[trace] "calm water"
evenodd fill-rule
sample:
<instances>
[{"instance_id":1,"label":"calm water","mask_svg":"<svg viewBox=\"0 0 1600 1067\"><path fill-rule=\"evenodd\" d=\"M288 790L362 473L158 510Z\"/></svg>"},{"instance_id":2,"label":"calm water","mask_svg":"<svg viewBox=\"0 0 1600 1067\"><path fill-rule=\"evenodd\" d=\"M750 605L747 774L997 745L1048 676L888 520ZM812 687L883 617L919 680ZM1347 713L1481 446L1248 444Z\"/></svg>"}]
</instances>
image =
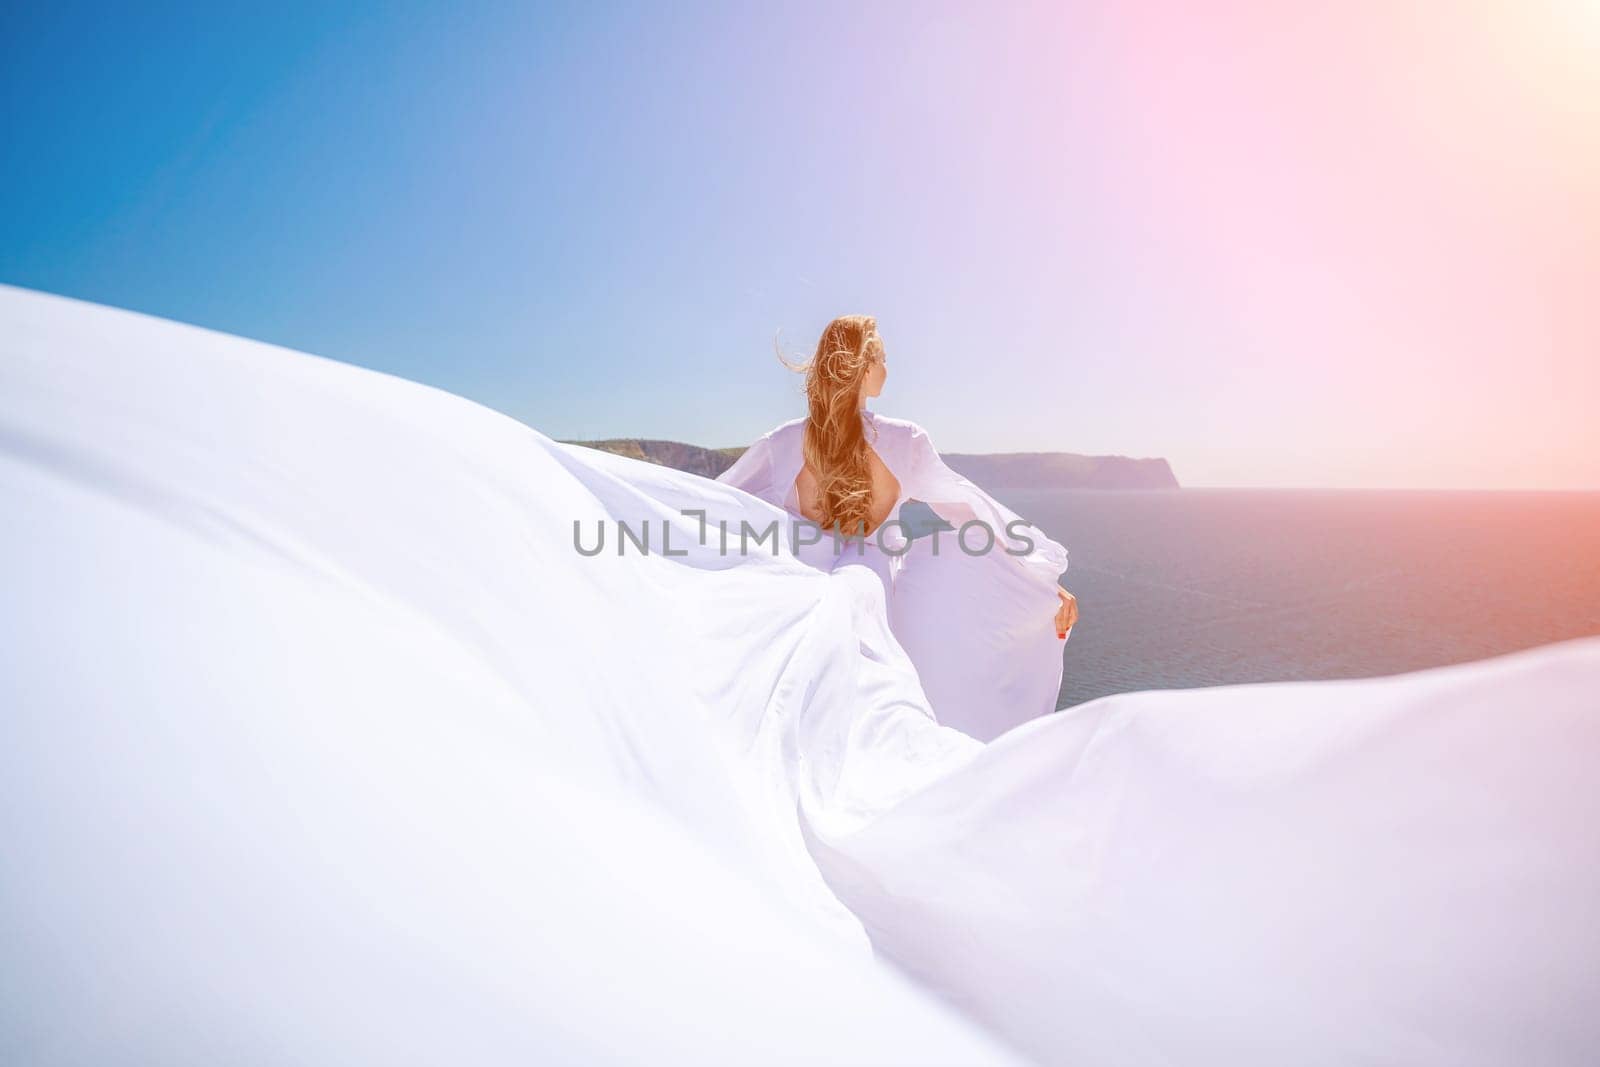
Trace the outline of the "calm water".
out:
<instances>
[{"instance_id":1,"label":"calm water","mask_svg":"<svg viewBox=\"0 0 1600 1067\"><path fill-rule=\"evenodd\" d=\"M1600 632L1600 493L1516 493L1254 490L1184 490L1176 492L1009 491L994 494L1070 548L1066 585L1079 597L1083 620L1066 646L1062 707L1120 691L1261 681L1380 675L1475 659Z\"/></svg>"}]
</instances>

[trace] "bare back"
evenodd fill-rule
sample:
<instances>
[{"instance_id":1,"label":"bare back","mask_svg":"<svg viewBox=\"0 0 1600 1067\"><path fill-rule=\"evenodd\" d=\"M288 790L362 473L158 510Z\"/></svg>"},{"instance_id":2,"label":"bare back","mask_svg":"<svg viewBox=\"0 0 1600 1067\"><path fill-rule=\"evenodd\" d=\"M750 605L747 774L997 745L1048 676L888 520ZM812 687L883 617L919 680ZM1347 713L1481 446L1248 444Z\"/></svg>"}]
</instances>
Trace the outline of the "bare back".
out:
<instances>
[{"instance_id":1,"label":"bare back","mask_svg":"<svg viewBox=\"0 0 1600 1067\"><path fill-rule=\"evenodd\" d=\"M866 532L870 534L889 518L899 498L901 488L898 480L870 445L867 450L871 481L871 498L869 506L869 528ZM804 464L795 480L794 486L801 514L814 522L822 521L817 479L809 464Z\"/></svg>"}]
</instances>

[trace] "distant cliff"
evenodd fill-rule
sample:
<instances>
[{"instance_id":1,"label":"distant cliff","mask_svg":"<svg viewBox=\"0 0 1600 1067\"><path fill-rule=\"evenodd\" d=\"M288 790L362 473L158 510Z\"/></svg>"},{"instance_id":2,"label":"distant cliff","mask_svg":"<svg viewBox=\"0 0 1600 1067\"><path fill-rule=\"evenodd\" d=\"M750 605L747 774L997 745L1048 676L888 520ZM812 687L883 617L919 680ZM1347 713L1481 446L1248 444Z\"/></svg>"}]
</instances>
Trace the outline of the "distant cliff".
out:
<instances>
[{"instance_id":1,"label":"distant cliff","mask_svg":"<svg viewBox=\"0 0 1600 1067\"><path fill-rule=\"evenodd\" d=\"M722 449L714 449L672 441L641 439L607 439L591 441L570 441L565 443L580 445L635 459L639 459L695 474L713 478L727 470L745 449L741 447Z\"/></svg>"},{"instance_id":2,"label":"distant cliff","mask_svg":"<svg viewBox=\"0 0 1600 1067\"><path fill-rule=\"evenodd\" d=\"M1166 459L1116 456L1090 456L1060 452L980 454L944 453L943 458L955 470L985 488L1178 489L1179 485ZM713 449L671 441L640 439L612 439L569 442L713 478L727 469L745 449L741 447Z\"/></svg>"}]
</instances>

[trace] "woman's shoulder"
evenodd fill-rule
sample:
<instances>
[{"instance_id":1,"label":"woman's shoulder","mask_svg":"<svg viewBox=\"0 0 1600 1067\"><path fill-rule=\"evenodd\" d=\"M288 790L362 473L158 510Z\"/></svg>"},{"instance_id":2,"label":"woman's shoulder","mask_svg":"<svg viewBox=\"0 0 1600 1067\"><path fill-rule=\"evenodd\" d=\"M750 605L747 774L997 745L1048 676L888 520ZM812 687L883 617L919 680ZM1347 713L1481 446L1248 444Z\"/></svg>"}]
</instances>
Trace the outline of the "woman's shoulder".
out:
<instances>
[{"instance_id":1,"label":"woman's shoulder","mask_svg":"<svg viewBox=\"0 0 1600 1067\"><path fill-rule=\"evenodd\" d=\"M807 419L803 416L781 423L763 436L775 442L782 443L803 437Z\"/></svg>"},{"instance_id":2,"label":"woman's shoulder","mask_svg":"<svg viewBox=\"0 0 1600 1067\"><path fill-rule=\"evenodd\" d=\"M877 430L880 439L887 437L893 440L908 443L925 441L929 438L926 430L917 423L911 420L869 412L868 416L870 421Z\"/></svg>"},{"instance_id":3,"label":"woman's shoulder","mask_svg":"<svg viewBox=\"0 0 1600 1067\"><path fill-rule=\"evenodd\" d=\"M782 443L790 439L802 436L806 420L802 417L787 421L776 426L755 438L753 444L767 443L766 444Z\"/></svg>"},{"instance_id":4,"label":"woman's shoulder","mask_svg":"<svg viewBox=\"0 0 1600 1067\"><path fill-rule=\"evenodd\" d=\"M914 421L867 411L865 416L875 432L877 440L888 443L918 444L927 441L928 435L925 429ZM803 440L805 430L809 420L807 416L801 416L784 422L766 433L763 438L776 445L797 444Z\"/></svg>"}]
</instances>

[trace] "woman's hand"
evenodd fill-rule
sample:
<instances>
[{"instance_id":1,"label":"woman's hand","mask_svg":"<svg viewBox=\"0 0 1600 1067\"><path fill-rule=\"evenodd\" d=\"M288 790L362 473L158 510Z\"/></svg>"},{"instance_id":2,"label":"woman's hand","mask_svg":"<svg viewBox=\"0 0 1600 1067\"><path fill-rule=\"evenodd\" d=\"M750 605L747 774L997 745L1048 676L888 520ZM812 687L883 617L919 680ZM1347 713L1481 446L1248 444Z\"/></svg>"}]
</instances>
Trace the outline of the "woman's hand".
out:
<instances>
[{"instance_id":1,"label":"woman's hand","mask_svg":"<svg viewBox=\"0 0 1600 1067\"><path fill-rule=\"evenodd\" d=\"M1078 619L1078 609L1075 596L1063 588L1057 587L1060 603L1054 619L1058 638L1064 640L1068 631L1074 626Z\"/></svg>"}]
</instances>

